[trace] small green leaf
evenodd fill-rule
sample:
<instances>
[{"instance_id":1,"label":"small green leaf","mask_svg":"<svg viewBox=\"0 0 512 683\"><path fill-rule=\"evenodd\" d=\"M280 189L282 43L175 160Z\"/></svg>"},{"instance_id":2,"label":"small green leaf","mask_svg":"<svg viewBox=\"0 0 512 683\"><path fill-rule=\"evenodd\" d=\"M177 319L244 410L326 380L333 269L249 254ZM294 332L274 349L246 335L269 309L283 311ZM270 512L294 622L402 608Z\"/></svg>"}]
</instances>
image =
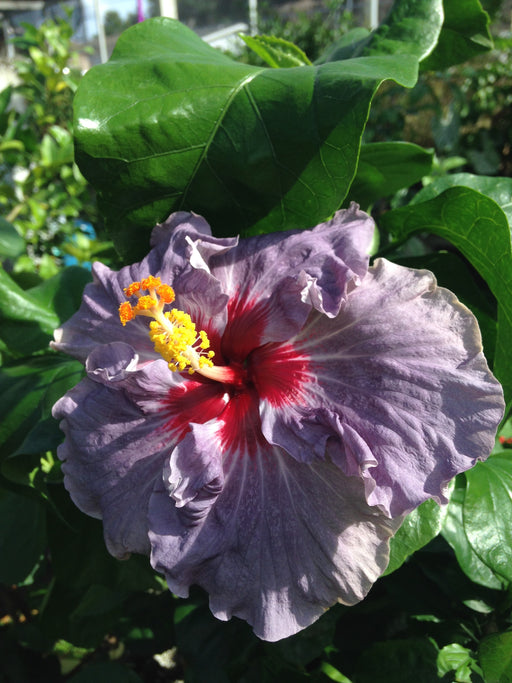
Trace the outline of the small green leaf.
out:
<instances>
[{"instance_id":1,"label":"small green leaf","mask_svg":"<svg viewBox=\"0 0 512 683\"><path fill-rule=\"evenodd\" d=\"M300 66L311 66L311 62L303 51L298 47L285 39L272 36L260 35L254 36L240 35L245 44L271 67L276 68L288 68Z\"/></svg>"},{"instance_id":2,"label":"small green leaf","mask_svg":"<svg viewBox=\"0 0 512 683\"><path fill-rule=\"evenodd\" d=\"M512 454L504 452L492 456L484 462L478 464L466 473L467 487L463 511L464 528L471 546L484 563L495 573L508 581L512 581Z\"/></svg>"},{"instance_id":3,"label":"small green leaf","mask_svg":"<svg viewBox=\"0 0 512 683\"><path fill-rule=\"evenodd\" d=\"M453 643L445 646L440 651L437 658L438 676L442 677L449 673L454 672L455 676L454 680L458 683L472 683L472 672L475 671L481 673L480 669L476 663L471 651L467 648L457 643Z\"/></svg>"},{"instance_id":4,"label":"small green leaf","mask_svg":"<svg viewBox=\"0 0 512 683\"><path fill-rule=\"evenodd\" d=\"M492 634L483 639L480 644L479 651L480 661L486 683L512 683L512 631L502 633Z\"/></svg>"},{"instance_id":5,"label":"small green leaf","mask_svg":"<svg viewBox=\"0 0 512 683\"><path fill-rule=\"evenodd\" d=\"M365 210L378 199L388 197L396 193L400 189L409 187L420 180L430 172L433 160L433 153L415 144L403 142L364 143L361 148L357 171L346 201L355 201Z\"/></svg>"},{"instance_id":6,"label":"small green leaf","mask_svg":"<svg viewBox=\"0 0 512 683\"><path fill-rule=\"evenodd\" d=\"M351 683L350 679L345 676L337 669L327 662L322 662L320 667L320 671L331 680L337 683Z\"/></svg>"},{"instance_id":7,"label":"small green leaf","mask_svg":"<svg viewBox=\"0 0 512 683\"><path fill-rule=\"evenodd\" d=\"M384 575L390 574L401 566L408 557L431 541L440 532L446 511L446 507L442 508L432 500L427 500L405 518L404 522L390 542L390 560Z\"/></svg>"}]
</instances>

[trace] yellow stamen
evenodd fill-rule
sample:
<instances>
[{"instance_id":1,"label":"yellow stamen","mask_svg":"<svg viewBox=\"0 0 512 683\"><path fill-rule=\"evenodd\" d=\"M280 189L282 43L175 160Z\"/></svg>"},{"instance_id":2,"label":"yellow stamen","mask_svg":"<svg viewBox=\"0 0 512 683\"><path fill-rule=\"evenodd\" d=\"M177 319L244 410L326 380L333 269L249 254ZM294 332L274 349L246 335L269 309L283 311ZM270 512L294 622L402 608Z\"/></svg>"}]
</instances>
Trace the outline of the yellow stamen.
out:
<instances>
[{"instance_id":1,"label":"yellow stamen","mask_svg":"<svg viewBox=\"0 0 512 683\"><path fill-rule=\"evenodd\" d=\"M197 333L195 325L188 314L178 309L164 312L165 305L173 302L175 298L174 290L168 284L162 284L159 277L148 276L139 282L134 282L124 289L127 297L137 295L137 303L133 306L127 301L122 303L119 308L119 316L123 326L138 315L152 318L149 327L149 335L156 351L167 361L169 368L173 371L183 371L187 369L190 374L196 371L206 374L206 369L214 367L211 359L214 355L213 351L204 352L211 346L205 331L201 330ZM149 291L149 294L143 294L142 291Z\"/></svg>"}]
</instances>

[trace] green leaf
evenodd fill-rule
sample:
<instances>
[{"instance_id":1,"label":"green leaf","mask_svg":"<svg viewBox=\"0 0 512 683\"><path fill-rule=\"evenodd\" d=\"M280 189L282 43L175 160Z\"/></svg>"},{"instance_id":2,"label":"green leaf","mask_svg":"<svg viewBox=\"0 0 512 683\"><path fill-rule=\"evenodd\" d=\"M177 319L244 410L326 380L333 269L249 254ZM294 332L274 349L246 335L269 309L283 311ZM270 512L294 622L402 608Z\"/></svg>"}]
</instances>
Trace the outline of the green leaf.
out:
<instances>
[{"instance_id":1,"label":"green leaf","mask_svg":"<svg viewBox=\"0 0 512 683\"><path fill-rule=\"evenodd\" d=\"M332 46L317 63L338 60L367 55L399 54L415 59L422 60L433 50L438 40L443 22L443 0L397 0L381 25L374 31L357 42L353 40L356 34L350 35L351 41L346 37L341 41Z\"/></svg>"},{"instance_id":2,"label":"green leaf","mask_svg":"<svg viewBox=\"0 0 512 683\"><path fill-rule=\"evenodd\" d=\"M443 4L445 17L437 45L434 50L422 63L422 69L440 70L466 61L493 48L492 38L489 29L489 17L482 8L479 0L443 0Z\"/></svg>"},{"instance_id":3,"label":"green leaf","mask_svg":"<svg viewBox=\"0 0 512 683\"><path fill-rule=\"evenodd\" d=\"M260 35L254 36L240 35L245 44L271 67L278 68L287 68L301 66L310 66L311 62L303 51L298 47L285 39L272 36Z\"/></svg>"},{"instance_id":4,"label":"green leaf","mask_svg":"<svg viewBox=\"0 0 512 683\"><path fill-rule=\"evenodd\" d=\"M0 459L12 454L22 443L42 417L48 417L51 406L61 392L79 381L83 370L82 365L77 361L55 354L32 358L23 364L5 366L0 369L0 411L2 418L0 425Z\"/></svg>"},{"instance_id":5,"label":"green leaf","mask_svg":"<svg viewBox=\"0 0 512 683\"><path fill-rule=\"evenodd\" d=\"M409 187L420 180L430 172L433 160L433 153L415 144L403 142L384 142L378 143L362 144L357 171L346 201L355 201L365 210L378 199L388 197L396 193L400 189Z\"/></svg>"},{"instance_id":6,"label":"green leaf","mask_svg":"<svg viewBox=\"0 0 512 683\"><path fill-rule=\"evenodd\" d=\"M0 335L7 344L19 349L23 353L27 344L27 335L31 337L28 341L28 352L35 350L33 344L42 344L42 339L48 339L60 321L53 311L38 304L30 294L30 290L26 291L22 290L2 268L0 268L0 320L2 324Z\"/></svg>"},{"instance_id":7,"label":"green leaf","mask_svg":"<svg viewBox=\"0 0 512 683\"><path fill-rule=\"evenodd\" d=\"M25 248L25 242L21 236L11 224L0 216L0 258L14 258L23 252Z\"/></svg>"},{"instance_id":8,"label":"green leaf","mask_svg":"<svg viewBox=\"0 0 512 683\"><path fill-rule=\"evenodd\" d=\"M384 575L390 574L401 566L408 557L431 541L440 531L447 507L440 507L434 500L427 500L405 518L404 522L390 542L390 560Z\"/></svg>"},{"instance_id":9,"label":"green leaf","mask_svg":"<svg viewBox=\"0 0 512 683\"><path fill-rule=\"evenodd\" d=\"M379 225L399 239L404 239L410 235L422 231L437 234L452 242L472 264L487 283L498 302L498 326L494 365L494 372L503 385L507 403L512 396L512 353L510 343L512 336L512 249L509 225L502 209L490 198L472 189L465 187L452 187L432 199L391 211L381 217Z\"/></svg>"},{"instance_id":10,"label":"green leaf","mask_svg":"<svg viewBox=\"0 0 512 683\"><path fill-rule=\"evenodd\" d=\"M466 479L462 476L457 479L456 485L450 499L446 515L441 532L442 535L454 551L459 565L466 575L475 583L493 589L502 589L505 581L497 576L478 556L469 542L465 529L463 515L466 490Z\"/></svg>"},{"instance_id":11,"label":"green leaf","mask_svg":"<svg viewBox=\"0 0 512 683\"><path fill-rule=\"evenodd\" d=\"M512 631L502 633L492 634L483 639L480 644L479 651L480 662L486 683L512 683Z\"/></svg>"},{"instance_id":12,"label":"green leaf","mask_svg":"<svg viewBox=\"0 0 512 683\"><path fill-rule=\"evenodd\" d=\"M512 454L501 453L492 456L466 473L467 481L467 489L464 503L463 514L464 527L471 546L484 563L495 573L508 581L512 581Z\"/></svg>"},{"instance_id":13,"label":"green leaf","mask_svg":"<svg viewBox=\"0 0 512 683\"><path fill-rule=\"evenodd\" d=\"M351 683L350 679L345 676L337 669L327 662L322 662L320 669L323 674L328 678L333 681L337 683Z\"/></svg>"},{"instance_id":14,"label":"green leaf","mask_svg":"<svg viewBox=\"0 0 512 683\"><path fill-rule=\"evenodd\" d=\"M120 37L110 61L89 71L82 80L75 99L75 128L77 161L83 174L96 188L117 248L130 261L148 252L150 229L174 210L192 210L205 216L218 236L314 226L339 207L348 190L356 169L360 141L374 92L384 79L391 79L410 87L417 81L417 60L393 55L374 56L328 64L287 69L263 69L237 63L204 43L197 35L178 22L160 17L133 26Z\"/></svg>"},{"instance_id":15,"label":"green leaf","mask_svg":"<svg viewBox=\"0 0 512 683\"><path fill-rule=\"evenodd\" d=\"M437 178L418 193L414 198L413 203L421 203L441 194L446 189L458 186L465 186L477 191L491 198L499 205L507 217L510 226L512 231L512 178L505 177L483 176L466 173L456 173Z\"/></svg>"},{"instance_id":16,"label":"green leaf","mask_svg":"<svg viewBox=\"0 0 512 683\"><path fill-rule=\"evenodd\" d=\"M84 286L92 278L88 270L82 268L75 267L61 270L58 274L39 285L27 290L21 289L4 270L0 268L0 338L7 346L14 357L31 354L36 351L48 348L49 341L53 338L53 331L76 311L79 305Z\"/></svg>"},{"instance_id":17,"label":"green leaf","mask_svg":"<svg viewBox=\"0 0 512 683\"><path fill-rule=\"evenodd\" d=\"M11 584L21 583L31 574L45 547L46 539L45 511L43 505L33 498L9 491L0 489L0 583Z\"/></svg>"},{"instance_id":18,"label":"green leaf","mask_svg":"<svg viewBox=\"0 0 512 683\"><path fill-rule=\"evenodd\" d=\"M443 677L446 673L455 672L455 681L458 683L472 683L472 671L481 672L470 650L457 643L452 643L442 648L439 653L437 658L438 676Z\"/></svg>"}]
</instances>

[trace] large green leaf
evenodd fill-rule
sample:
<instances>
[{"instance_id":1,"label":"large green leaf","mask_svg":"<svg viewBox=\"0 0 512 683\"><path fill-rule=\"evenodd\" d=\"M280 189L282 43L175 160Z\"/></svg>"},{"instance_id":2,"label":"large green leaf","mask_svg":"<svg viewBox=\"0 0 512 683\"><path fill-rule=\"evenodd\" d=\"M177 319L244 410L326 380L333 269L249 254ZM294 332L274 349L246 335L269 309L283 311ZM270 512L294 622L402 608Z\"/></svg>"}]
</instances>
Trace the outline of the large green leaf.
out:
<instances>
[{"instance_id":1,"label":"large green leaf","mask_svg":"<svg viewBox=\"0 0 512 683\"><path fill-rule=\"evenodd\" d=\"M467 481L467 489L464 504L464 527L471 546L482 560L492 571L512 582L512 454L501 453L492 456L484 462L478 464L471 470L466 473Z\"/></svg>"},{"instance_id":2,"label":"large green leaf","mask_svg":"<svg viewBox=\"0 0 512 683\"><path fill-rule=\"evenodd\" d=\"M498 326L494 365L494 372L503 385L507 402L512 396L512 350L509 342L512 337L512 249L509 226L505 213L492 199L468 187L452 187L432 199L389 212L381 217L380 225L399 239L404 239L411 234L423 231L437 234L452 242L471 263L485 280L498 302Z\"/></svg>"},{"instance_id":3,"label":"large green leaf","mask_svg":"<svg viewBox=\"0 0 512 683\"><path fill-rule=\"evenodd\" d=\"M446 507L441 507L432 500L427 500L415 510L406 517L402 525L390 542L390 560L384 575L389 574L399 568L408 557L431 541L440 532L446 512Z\"/></svg>"},{"instance_id":4,"label":"large green leaf","mask_svg":"<svg viewBox=\"0 0 512 683\"><path fill-rule=\"evenodd\" d=\"M325 54L316 63L322 63L366 55L385 54L402 54L406 58L424 59L434 48L439 37L443 22L443 0L397 0L380 26L369 34L364 34L352 32L327 50Z\"/></svg>"},{"instance_id":5,"label":"large green leaf","mask_svg":"<svg viewBox=\"0 0 512 683\"><path fill-rule=\"evenodd\" d=\"M355 173L361 138L373 94L383 79L392 79L406 86L413 86L417 77L417 60L396 55L371 56L316 66L279 69L262 69L235 62L207 45L185 26L168 18L155 18L132 27L120 37L110 61L89 71L80 84L75 101L75 128L77 161L84 175L96 187L117 248L130 260L147 253L149 230L173 210L192 210L205 215L218 235L311 227L339 208Z\"/></svg>"},{"instance_id":6,"label":"large green leaf","mask_svg":"<svg viewBox=\"0 0 512 683\"><path fill-rule=\"evenodd\" d=\"M2 417L0 424L0 460L13 453L23 443L27 436L37 425L40 419L48 417L53 403L67 389L78 382L82 373L82 365L77 361L55 354L32 358L24 364L6 366L0 369L0 413Z\"/></svg>"},{"instance_id":7,"label":"large green leaf","mask_svg":"<svg viewBox=\"0 0 512 683\"><path fill-rule=\"evenodd\" d=\"M501 633L494 633L488 636L481 641L479 649L480 662L482 667L486 683L512 683L512 631Z\"/></svg>"},{"instance_id":8,"label":"large green leaf","mask_svg":"<svg viewBox=\"0 0 512 683\"><path fill-rule=\"evenodd\" d=\"M410 186L420 180L430 172L432 166L433 154L418 145L404 142L383 142L363 144L361 148L357 172L349 192L347 199L355 201L365 210L378 199L384 198L392 195L400 189Z\"/></svg>"},{"instance_id":9,"label":"large green leaf","mask_svg":"<svg viewBox=\"0 0 512 683\"><path fill-rule=\"evenodd\" d=\"M454 551L459 565L466 575L474 582L489 588L496 589L503 588L504 580L497 576L478 556L469 542L464 526L464 505L466 489L466 478L462 475L457 480L457 484L451 496L441 533Z\"/></svg>"},{"instance_id":10,"label":"large green leaf","mask_svg":"<svg viewBox=\"0 0 512 683\"><path fill-rule=\"evenodd\" d=\"M422 69L444 69L455 64L462 63L483 52L490 50L493 44L489 29L489 17L482 8L479 0L443 0L443 6L445 15L441 33L435 49L422 63Z\"/></svg>"},{"instance_id":11,"label":"large green leaf","mask_svg":"<svg viewBox=\"0 0 512 683\"><path fill-rule=\"evenodd\" d=\"M77 310L85 284L91 279L90 273L83 268L75 267L64 269L55 276L37 286L27 290L20 288L8 274L0 267L0 338L9 349L13 357L27 355L46 348L53 336L53 330Z\"/></svg>"},{"instance_id":12,"label":"large green leaf","mask_svg":"<svg viewBox=\"0 0 512 683\"><path fill-rule=\"evenodd\" d=\"M414 198L413 203L421 203L441 194L445 190L452 187L463 186L473 189L493 199L501 208L507 217L512 232L512 178L504 177L484 176L467 173L457 173L437 178L421 190Z\"/></svg>"}]
</instances>

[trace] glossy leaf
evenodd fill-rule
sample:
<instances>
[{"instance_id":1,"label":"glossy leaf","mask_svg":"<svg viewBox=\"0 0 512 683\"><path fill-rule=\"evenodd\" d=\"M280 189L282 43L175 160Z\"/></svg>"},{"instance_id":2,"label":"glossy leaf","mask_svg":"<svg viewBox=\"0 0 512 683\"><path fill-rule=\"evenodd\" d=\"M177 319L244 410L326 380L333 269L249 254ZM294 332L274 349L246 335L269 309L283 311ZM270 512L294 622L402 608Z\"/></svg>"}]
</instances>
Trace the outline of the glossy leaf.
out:
<instances>
[{"instance_id":1,"label":"glossy leaf","mask_svg":"<svg viewBox=\"0 0 512 683\"><path fill-rule=\"evenodd\" d=\"M404 239L410 235L422 231L437 234L452 242L466 257L485 280L498 302L498 327L494 366L494 372L503 385L507 402L512 396L512 354L510 344L512 336L512 249L509 226L503 210L490 198L468 187L452 187L430 200L391 211L381 217L379 225L399 239Z\"/></svg>"},{"instance_id":2,"label":"glossy leaf","mask_svg":"<svg viewBox=\"0 0 512 683\"><path fill-rule=\"evenodd\" d=\"M443 21L443 0L399 0L393 3L391 10L377 29L366 35L362 35L358 42L344 38L338 43L327 50L325 55L316 63L346 59L363 55L388 54L402 54L406 58L422 60L434 49L440 34ZM352 33L352 38L358 37L356 33Z\"/></svg>"},{"instance_id":3,"label":"glossy leaf","mask_svg":"<svg viewBox=\"0 0 512 683\"><path fill-rule=\"evenodd\" d=\"M452 187L461 186L468 187L481 193L493 199L501 208L507 217L510 226L512 231L512 178L505 177L483 176L466 173L456 173L437 178L419 192L411 203L420 203L439 195L445 190Z\"/></svg>"},{"instance_id":4,"label":"glossy leaf","mask_svg":"<svg viewBox=\"0 0 512 683\"><path fill-rule=\"evenodd\" d=\"M432 500L428 500L407 516L402 525L390 542L390 560L384 575L390 574L401 566L408 557L428 543L440 532L446 512L446 507L441 507Z\"/></svg>"},{"instance_id":5,"label":"glossy leaf","mask_svg":"<svg viewBox=\"0 0 512 683\"><path fill-rule=\"evenodd\" d=\"M482 667L486 683L512 683L512 631L501 633L495 633L488 636L481 641L479 651L480 662Z\"/></svg>"},{"instance_id":6,"label":"glossy leaf","mask_svg":"<svg viewBox=\"0 0 512 683\"><path fill-rule=\"evenodd\" d=\"M247 46L270 66L276 68L287 68L299 66L310 66L311 62L303 51L298 47L292 43L284 39L271 36L260 35L254 36L241 35L240 36Z\"/></svg>"},{"instance_id":7,"label":"glossy leaf","mask_svg":"<svg viewBox=\"0 0 512 683\"><path fill-rule=\"evenodd\" d=\"M88 180L96 187L117 248L130 261L147 253L150 229L174 210L192 210L205 216L218 235L312 227L337 209L345 196L355 173L361 138L373 93L385 78L411 87L417 79L417 60L393 55L373 56L329 64L283 69L263 69L237 63L205 44L185 26L170 19L158 18L134 26L120 37L109 63L91 69L82 80L75 101L77 163Z\"/></svg>"},{"instance_id":8,"label":"glossy leaf","mask_svg":"<svg viewBox=\"0 0 512 683\"><path fill-rule=\"evenodd\" d=\"M464 504L464 527L471 546L486 565L494 572L512 582L512 454L500 453L491 457L483 463L479 463L471 470L466 473L467 481L467 489Z\"/></svg>"},{"instance_id":9,"label":"glossy leaf","mask_svg":"<svg viewBox=\"0 0 512 683\"><path fill-rule=\"evenodd\" d=\"M464 525L464 505L466 490L466 481L463 476L457 479L457 484L450 498L441 533L454 551L459 565L466 575L475 583L493 589L501 589L504 585L504 580L495 574L478 556L468 540Z\"/></svg>"},{"instance_id":10,"label":"glossy leaf","mask_svg":"<svg viewBox=\"0 0 512 683\"><path fill-rule=\"evenodd\" d=\"M52 278L33 288L26 290L21 289L4 270L0 267L0 338L15 357L29 354L39 350L46 349L53 336L53 331L78 308L84 286L91 278L90 273L83 268L73 267L62 271Z\"/></svg>"},{"instance_id":11,"label":"glossy leaf","mask_svg":"<svg viewBox=\"0 0 512 683\"><path fill-rule=\"evenodd\" d=\"M441 33L435 49L425 60L422 64L422 69L439 70L468 60L491 49L493 44L489 29L489 18L478 0L443 0L444 20Z\"/></svg>"},{"instance_id":12,"label":"glossy leaf","mask_svg":"<svg viewBox=\"0 0 512 683\"><path fill-rule=\"evenodd\" d=\"M378 199L391 196L400 189L408 187L419 181L430 172L434 154L415 144L403 142L384 142L378 143L362 144L357 171L346 201L356 201L365 210Z\"/></svg>"}]
</instances>

